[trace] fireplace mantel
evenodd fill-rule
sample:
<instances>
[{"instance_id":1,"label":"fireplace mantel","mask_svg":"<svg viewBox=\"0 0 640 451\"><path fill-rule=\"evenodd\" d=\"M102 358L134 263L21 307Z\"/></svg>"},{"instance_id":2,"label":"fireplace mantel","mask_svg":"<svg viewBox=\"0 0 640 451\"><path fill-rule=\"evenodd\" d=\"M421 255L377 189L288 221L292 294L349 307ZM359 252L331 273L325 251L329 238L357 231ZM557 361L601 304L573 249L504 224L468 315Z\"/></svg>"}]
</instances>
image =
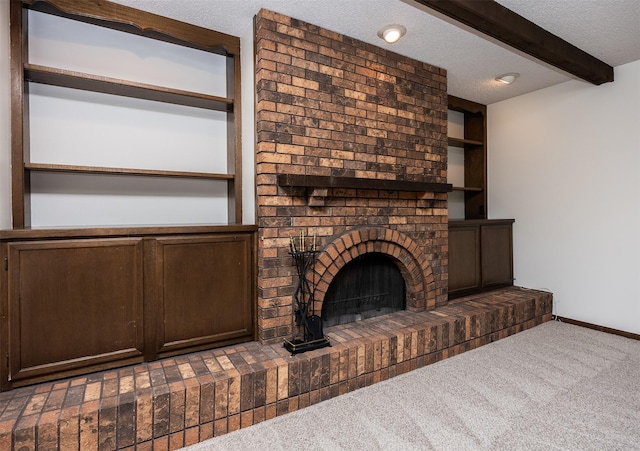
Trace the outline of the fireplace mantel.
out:
<instances>
[{"instance_id":1,"label":"fireplace mantel","mask_svg":"<svg viewBox=\"0 0 640 451\"><path fill-rule=\"evenodd\" d=\"M440 183L416 181L392 180L351 177L321 176L292 174L279 174L277 178L278 184L283 187L330 188L400 191L417 192L425 192L444 193L452 191L452 185L447 183Z\"/></svg>"}]
</instances>

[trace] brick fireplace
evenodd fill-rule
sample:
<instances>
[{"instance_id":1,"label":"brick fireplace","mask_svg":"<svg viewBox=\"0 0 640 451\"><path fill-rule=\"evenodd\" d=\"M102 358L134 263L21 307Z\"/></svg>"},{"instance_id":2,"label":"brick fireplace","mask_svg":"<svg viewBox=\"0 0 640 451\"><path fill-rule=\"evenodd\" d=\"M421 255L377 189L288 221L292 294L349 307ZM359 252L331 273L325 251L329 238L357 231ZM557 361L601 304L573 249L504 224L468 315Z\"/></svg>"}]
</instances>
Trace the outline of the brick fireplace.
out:
<instances>
[{"instance_id":1,"label":"brick fireplace","mask_svg":"<svg viewBox=\"0 0 640 451\"><path fill-rule=\"evenodd\" d=\"M551 319L552 294L513 286L447 302L448 249L447 197L440 189L446 180L446 124L447 104L445 71L332 32L263 9L256 19L257 111L258 308L257 320L260 343L249 342L16 389L0 394L0 449L84 449L173 450L283 415L501 339ZM316 242L317 255L310 272L315 284L316 312L321 310L333 278L351 262L369 254L384 255L399 269L405 284L406 310L357 322L335 325L325 332L332 345L291 356L281 343L295 331L293 299L298 274L289 252L290 239L301 234Z\"/></svg>"},{"instance_id":2,"label":"brick fireplace","mask_svg":"<svg viewBox=\"0 0 640 451\"><path fill-rule=\"evenodd\" d=\"M447 107L446 74L444 70L280 14L261 10L256 19L257 153L257 206L259 231L258 296L258 332L261 343L272 343L290 336L295 331L292 296L297 276L289 251L290 239L303 233L306 237L317 236L318 257L312 271L317 285L315 297L319 310L331 280L346 263L368 252L384 253L398 266L405 280L407 295L407 310L420 311L445 305L447 301L447 194L430 188L416 189L416 184L445 184L447 176ZM334 180L348 180L348 184L336 184ZM325 181L316 185L308 180Z\"/></svg>"}]
</instances>

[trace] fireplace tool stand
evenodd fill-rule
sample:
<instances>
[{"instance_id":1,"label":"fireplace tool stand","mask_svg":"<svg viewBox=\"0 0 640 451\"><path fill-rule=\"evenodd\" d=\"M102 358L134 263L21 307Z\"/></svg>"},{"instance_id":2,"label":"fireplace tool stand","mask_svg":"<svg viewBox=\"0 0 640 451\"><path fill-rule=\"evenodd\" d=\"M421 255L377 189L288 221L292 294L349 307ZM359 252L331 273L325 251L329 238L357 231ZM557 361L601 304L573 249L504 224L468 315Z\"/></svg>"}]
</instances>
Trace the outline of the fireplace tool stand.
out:
<instances>
[{"instance_id":1,"label":"fireplace tool stand","mask_svg":"<svg viewBox=\"0 0 640 451\"><path fill-rule=\"evenodd\" d=\"M328 338L324 337L321 317L315 314L314 285L313 289L306 276L308 269L315 260L316 250L297 250L292 246L291 254L297 269L298 279L298 283L293 296L295 312L295 319L296 325L302 326L303 331L302 338L293 336L291 340L285 340L284 347L293 354L295 354L325 347L330 345Z\"/></svg>"}]
</instances>

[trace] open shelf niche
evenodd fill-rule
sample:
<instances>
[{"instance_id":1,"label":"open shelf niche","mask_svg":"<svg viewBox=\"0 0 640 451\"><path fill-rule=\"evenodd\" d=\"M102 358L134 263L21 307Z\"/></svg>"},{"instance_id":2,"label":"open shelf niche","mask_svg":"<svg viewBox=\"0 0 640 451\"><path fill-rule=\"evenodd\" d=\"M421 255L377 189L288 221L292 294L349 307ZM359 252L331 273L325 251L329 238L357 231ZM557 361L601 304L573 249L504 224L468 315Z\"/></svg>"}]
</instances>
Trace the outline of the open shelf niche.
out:
<instances>
[{"instance_id":1,"label":"open shelf niche","mask_svg":"<svg viewBox=\"0 0 640 451\"><path fill-rule=\"evenodd\" d=\"M12 207L13 229L33 227L91 227L140 224L148 225L141 216L147 198L158 212L150 222L159 226L185 223L238 224L242 222L240 139L240 83L239 38L116 4L59 0L11 0L12 84ZM101 209L113 208L112 221L104 224ZM54 216L56 210L70 218L66 224ZM43 204L58 202L61 208L42 208ZM131 115L120 118L119 111ZM109 197L102 207L97 204ZM73 104L82 106L76 112Z\"/></svg>"},{"instance_id":2,"label":"open shelf niche","mask_svg":"<svg viewBox=\"0 0 640 451\"><path fill-rule=\"evenodd\" d=\"M464 217L455 219L487 219L487 157L486 134L486 105L480 104L452 96L448 96L449 110L460 114L462 124L454 124L460 126L463 136L449 136L448 141L449 148L455 148L449 153L452 160L457 148L462 150L463 166L463 177L457 177L453 184L453 192L463 192L464 200ZM459 128L454 126L449 128Z\"/></svg>"}]
</instances>

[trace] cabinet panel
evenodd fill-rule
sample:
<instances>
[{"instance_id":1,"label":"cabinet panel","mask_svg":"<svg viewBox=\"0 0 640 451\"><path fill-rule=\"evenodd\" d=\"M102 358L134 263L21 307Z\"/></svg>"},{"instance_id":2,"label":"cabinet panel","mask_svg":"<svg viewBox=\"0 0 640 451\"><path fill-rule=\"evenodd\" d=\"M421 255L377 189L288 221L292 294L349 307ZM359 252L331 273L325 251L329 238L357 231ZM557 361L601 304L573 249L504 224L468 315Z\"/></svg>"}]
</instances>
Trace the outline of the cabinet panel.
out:
<instances>
[{"instance_id":1,"label":"cabinet panel","mask_svg":"<svg viewBox=\"0 0 640 451\"><path fill-rule=\"evenodd\" d=\"M480 238L479 229L476 227L467 228L451 229L449 232L449 293L454 294L457 292L474 288L480 286L480 248L479 243Z\"/></svg>"},{"instance_id":2,"label":"cabinet panel","mask_svg":"<svg viewBox=\"0 0 640 451\"><path fill-rule=\"evenodd\" d=\"M0 365L0 390L123 366L164 357L255 339L256 279L255 262L256 226L193 226L193 227L82 229L0 231L0 257L6 260L6 271L0 271L0 354L8 356L8 366Z\"/></svg>"},{"instance_id":3,"label":"cabinet panel","mask_svg":"<svg viewBox=\"0 0 640 451\"><path fill-rule=\"evenodd\" d=\"M118 360L128 359L141 360L143 347L142 332L142 239L111 239L48 241L33 243L9 243L9 297L10 319L9 325L11 374L14 381L45 376L53 373L64 374L75 369L101 365Z\"/></svg>"},{"instance_id":4,"label":"cabinet panel","mask_svg":"<svg viewBox=\"0 0 640 451\"><path fill-rule=\"evenodd\" d=\"M481 239L482 271L483 287L489 287L493 285L497 285L512 284L513 280L512 247L512 230L511 225L500 225L496 226L481 226Z\"/></svg>"},{"instance_id":5,"label":"cabinet panel","mask_svg":"<svg viewBox=\"0 0 640 451\"><path fill-rule=\"evenodd\" d=\"M183 238L162 238L158 240L157 272L161 278L162 293L160 303L162 310L159 353L170 353L188 348L196 349L217 342L227 342L244 338L251 339L252 330L251 235L244 236Z\"/></svg>"}]
</instances>

